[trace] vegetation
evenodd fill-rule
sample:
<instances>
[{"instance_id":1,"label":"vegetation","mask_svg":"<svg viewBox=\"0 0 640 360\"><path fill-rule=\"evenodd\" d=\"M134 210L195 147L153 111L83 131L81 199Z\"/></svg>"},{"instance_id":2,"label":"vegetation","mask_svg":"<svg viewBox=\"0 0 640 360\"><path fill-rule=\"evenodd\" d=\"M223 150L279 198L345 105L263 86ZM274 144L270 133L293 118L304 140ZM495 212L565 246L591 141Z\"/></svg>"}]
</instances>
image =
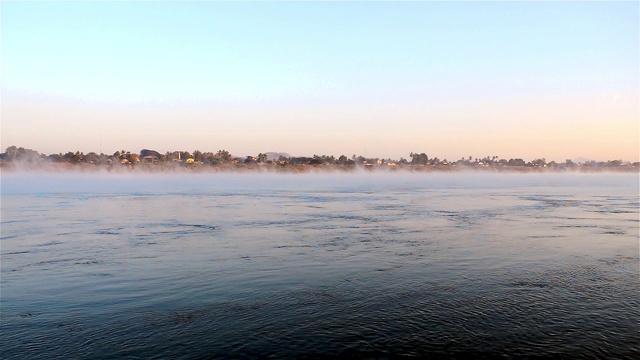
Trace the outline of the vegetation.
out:
<instances>
[{"instance_id":1,"label":"vegetation","mask_svg":"<svg viewBox=\"0 0 640 360\"><path fill-rule=\"evenodd\" d=\"M143 149L138 153L125 150L117 151L111 155L92 152L85 154L79 151L47 155L39 153L34 150L14 146L10 146L0 156L0 165L4 168L19 167L36 168L49 166L60 167L105 168L109 170L118 169L134 169L161 170L185 168L191 170L198 169L220 171L243 170L271 170L287 172L297 172L313 169L340 170L349 171L357 168L374 169L397 169L402 168L414 171L426 171L433 170L448 171L460 169L484 169L496 171L539 171L543 170L564 171L568 170L591 171L609 170L618 171L638 171L640 163L617 160L611 160L604 162L589 161L582 163L574 163L570 158L563 162L549 161L543 158L526 161L520 158L503 159L498 156L487 156L483 158L462 158L456 161L441 160L437 157L430 158L426 153L411 152L408 160L401 158L399 160L375 158L354 155L349 158L345 154L338 157L326 155L314 155L310 157L297 157L272 153L260 153L255 156L235 157L225 150L219 150L214 153L195 150L191 153L187 151L173 151L162 154L154 150Z\"/></svg>"}]
</instances>

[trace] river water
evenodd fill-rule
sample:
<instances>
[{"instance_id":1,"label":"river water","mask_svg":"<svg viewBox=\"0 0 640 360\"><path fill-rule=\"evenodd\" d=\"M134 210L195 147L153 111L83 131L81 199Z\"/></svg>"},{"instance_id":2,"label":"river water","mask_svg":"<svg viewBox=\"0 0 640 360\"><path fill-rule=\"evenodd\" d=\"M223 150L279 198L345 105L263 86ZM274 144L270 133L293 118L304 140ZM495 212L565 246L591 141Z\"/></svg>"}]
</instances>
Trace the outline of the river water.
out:
<instances>
[{"instance_id":1,"label":"river water","mask_svg":"<svg viewBox=\"0 0 640 360\"><path fill-rule=\"evenodd\" d=\"M319 357L384 358L410 356L458 358L470 356L495 357L640 358L639 201L638 174L499 174L477 173L437 174L172 174L43 174L6 172L2 174L1 233L1 357L7 359L98 358L314 358Z\"/></svg>"}]
</instances>

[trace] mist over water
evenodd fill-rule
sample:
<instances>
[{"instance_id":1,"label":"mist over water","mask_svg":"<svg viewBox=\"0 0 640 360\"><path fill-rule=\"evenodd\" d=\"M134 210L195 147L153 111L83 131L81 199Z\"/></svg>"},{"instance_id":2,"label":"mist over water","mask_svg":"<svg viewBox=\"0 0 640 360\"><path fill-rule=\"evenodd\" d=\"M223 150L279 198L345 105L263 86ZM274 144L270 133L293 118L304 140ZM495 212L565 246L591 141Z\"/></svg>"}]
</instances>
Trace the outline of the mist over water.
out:
<instances>
[{"instance_id":1,"label":"mist over water","mask_svg":"<svg viewBox=\"0 0 640 360\"><path fill-rule=\"evenodd\" d=\"M187 193L193 192L248 191L296 190L310 192L324 190L352 191L397 190L418 188L426 190L441 189L514 189L521 187L546 187L553 191L565 188L573 188L577 190L582 186L594 186L609 187L608 191L612 191L621 186L625 192L630 187L638 188L639 175L635 173L491 173L486 171L414 173L404 171L392 172L373 172L361 170L347 173L324 172L292 174L267 173L176 173L84 172L80 171L66 172L39 172L31 171L2 173L2 195L60 193L114 193L119 194L180 192Z\"/></svg>"},{"instance_id":2,"label":"mist over water","mask_svg":"<svg viewBox=\"0 0 640 360\"><path fill-rule=\"evenodd\" d=\"M454 358L474 355L493 357L637 358L640 354L640 316L638 263L639 205L638 174L493 174L489 173L219 174L6 173L2 174L1 240L2 268L2 300L0 334L4 359L96 358L278 358L332 356L363 357L425 356Z\"/></svg>"}]
</instances>

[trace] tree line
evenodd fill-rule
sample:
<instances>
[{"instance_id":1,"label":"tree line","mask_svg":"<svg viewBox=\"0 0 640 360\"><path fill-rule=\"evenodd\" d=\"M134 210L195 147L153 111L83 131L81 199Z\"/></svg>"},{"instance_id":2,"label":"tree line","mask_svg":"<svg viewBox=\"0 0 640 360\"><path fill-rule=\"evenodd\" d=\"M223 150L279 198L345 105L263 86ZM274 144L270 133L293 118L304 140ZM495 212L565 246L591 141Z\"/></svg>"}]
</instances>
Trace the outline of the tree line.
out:
<instances>
[{"instance_id":1,"label":"tree line","mask_svg":"<svg viewBox=\"0 0 640 360\"><path fill-rule=\"evenodd\" d=\"M336 157L332 155L318 155L297 157L272 153L260 153L255 156L238 157L234 156L227 150L219 150L215 152L189 151L170 151L163 154L151 149L142 149L137 153L125 150L120 150L110 154L90 152L86 154L79 151L45 155L34 150L10 145L0 156L2 163L15 163L38 164L51 163L86 164L112 166L123 165L132 166L148 164L152 165L157 164L161 165L214 166L229 164L240 166L251 164L267 164L284 166L291 165L333 166L352 167L358 166L371 167L381 166L398 167L515 167L572 169L578 168L640 168L640 162L631 163L623 160L595 161L588 161L581 163L576 163L567 158L564 162L548 161L544 158L526 161L521 158L515 158L505 159L498 156L487 156L480 158L475 158L471 156L453 161L436 157L430 157L425 153L410 152L408 159L375 158L353 155L349 157L342 155Z\"/></svg>"}]
</instances>

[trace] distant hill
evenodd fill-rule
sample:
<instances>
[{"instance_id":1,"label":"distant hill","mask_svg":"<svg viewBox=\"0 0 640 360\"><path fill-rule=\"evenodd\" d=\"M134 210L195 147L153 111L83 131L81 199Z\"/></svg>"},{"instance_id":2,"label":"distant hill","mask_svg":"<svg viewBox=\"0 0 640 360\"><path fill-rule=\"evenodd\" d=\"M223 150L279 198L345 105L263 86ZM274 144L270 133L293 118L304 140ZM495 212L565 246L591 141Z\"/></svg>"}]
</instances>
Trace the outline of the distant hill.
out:
<instances>
[{"instance_id":1,"label":"distant hill","mask_svg":"<svg viewBox=\"0 0 640 360\"><path fill-rule=\"evenodd\" d=\"M278 160L280 156L286 157L287 158L292 157L287 153L270 152L266 152L267 160Z\"/></svg>"},{"instance_id":2,"label":"distant hill","mask_svg":"<svg viewBox=\"0 0 640 360\"><path fill-rule=\"evenodd\" d=\"M154 150L142 149L140 152L140 158L147 157L145 156L150 156L161 157L161 154L158 152Z\"/></svg>"}]
</instances>

